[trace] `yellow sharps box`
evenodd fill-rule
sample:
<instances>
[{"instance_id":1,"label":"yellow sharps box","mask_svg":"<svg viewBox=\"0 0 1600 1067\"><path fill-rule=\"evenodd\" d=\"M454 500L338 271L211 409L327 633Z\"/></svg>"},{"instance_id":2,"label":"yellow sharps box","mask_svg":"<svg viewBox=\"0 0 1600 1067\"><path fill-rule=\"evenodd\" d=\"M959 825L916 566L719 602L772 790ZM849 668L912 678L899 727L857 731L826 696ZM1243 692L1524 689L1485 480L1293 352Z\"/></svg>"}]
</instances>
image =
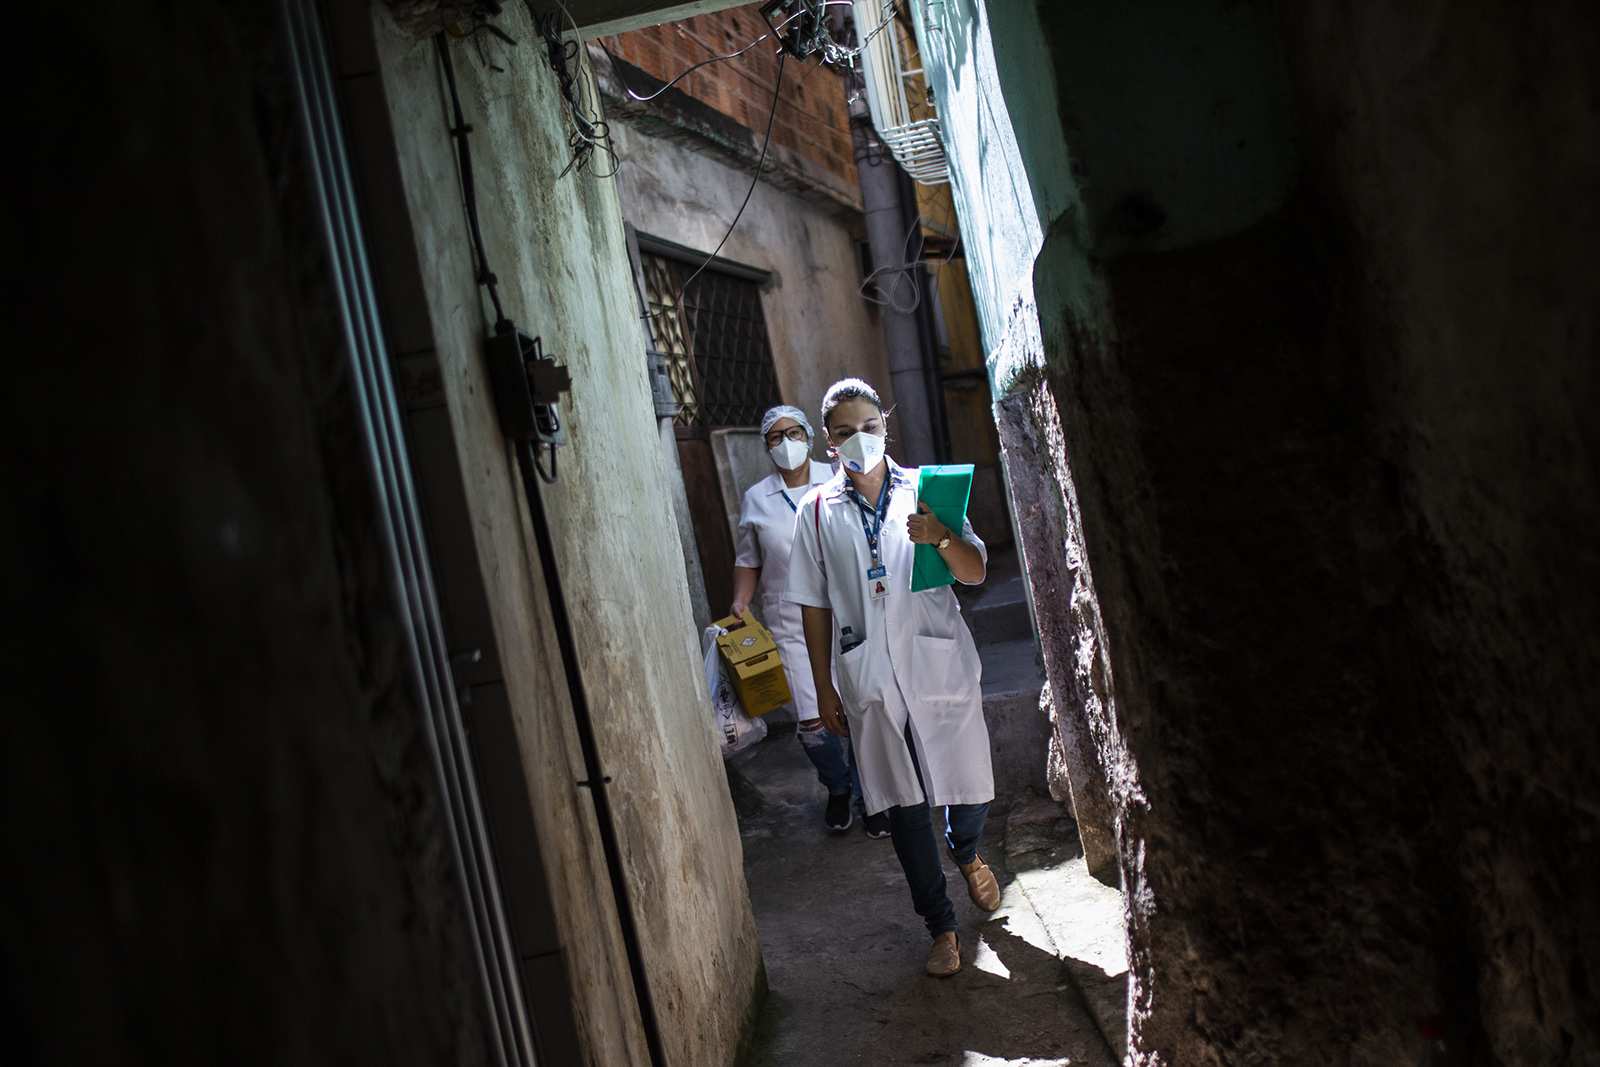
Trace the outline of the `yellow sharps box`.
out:
<instances>
[{"instance_id":1,"label":"yellow sharps box","mask_svg":"<svg viewBox=\"0 0 1600 1067\"><path fill-rule=\"evenodd\" d=\"M772 634L748 612L741 618L732 616L718 621L716 626L725 629L742 620L744 627L731 630L717 638L718 648L732 683L748 716L753 718L767 713L790 702L792 697L785 673Z\"/></svg>"}]
</instances>

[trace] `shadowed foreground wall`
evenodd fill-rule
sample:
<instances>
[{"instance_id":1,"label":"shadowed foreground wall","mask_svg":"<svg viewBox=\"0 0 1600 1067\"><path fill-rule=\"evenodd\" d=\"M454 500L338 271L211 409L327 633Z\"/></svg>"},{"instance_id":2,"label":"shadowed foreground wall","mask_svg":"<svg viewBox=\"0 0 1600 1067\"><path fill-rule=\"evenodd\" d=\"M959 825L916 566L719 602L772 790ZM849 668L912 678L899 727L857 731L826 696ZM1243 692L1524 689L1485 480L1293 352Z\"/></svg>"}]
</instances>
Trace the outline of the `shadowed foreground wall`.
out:
<instances>
[{"instance_id":1,"label":"shadowed foreground wall","mask_svg":"<svg viewBox=\"0 0 1600 1067\"><path fill-rule=\"evenodd\" d=\"M1124 875L1143 903L1134 909L1139 1045L1171 1062L1425 1062L1436 1034L1450 1063L1596 1062L1600 1033L1588 970L1600 956L1600 862L1594 853L1600 605L1596 309L1600 288L1596 14L1575 4L1533 17L1480 7L1393 18L1372 4L1320 5L1289 25L1281 53L1269 13L1218 8L1211 21L1157 3L1114 16L1040 8L1053 47L1062 114L1076 122L1085 210L1074 226L1053 226L1034 271L1044 337L1112 651L1120 722L1148 800L1124 812ZM1111 91L1119 63L1141 70L1171 37L1143 32L1154 22L1193 47L1127 112ZM1085 255L1102 285L1104 317L1088 322L1070 311ZM1206 109L1217 123L1196 148L1161 126ZM1299 127L1250 124L1277 87ZM1241 186L1256 189L1259 218L1226 213ZM1299 147L1299 174L1269 171ZM1159 132L1144 142L1128 134L1136 117ZM1259 68L1241 97L1239 66Z\"/></svg>"},{"instance_id":2,"label":"shadowed foreground wall","mask_svg":"<svg viewBox=\"0 0 1600 1067\"><path fill-rule=\"evenodd\" d=\"M1386 4L1029 3L988 4L998 66L1040 232L1032 278L1008 291L1037 301L1038 349L1001 304L986 338L1001 386L1008 463L1037 468L1032 443L1058 440L1069 477L1060 510L1080 517L1084 561L1023 525L1026 550L1093 572L1090 610L1066 634L1088 653L1109 648L1110 703L1086 702L1086 727L1114 793L1134 961L1130 1028L1141 1064L1568 1064L1600 1062L1599 720L1594 685L1600 673L1600 357L1595 318L1600 299L1600 21L1591 5L1445 5L1403 13ZM1004 189L974 194L989 223L1008 211ZM954 84L940 106L963 107Z\"/></svg>"},{"instance_id":3,"label":"shadowed foreground wall","mask_svg":"<svg viewBox=\"0 0 1600 1067\"><path fill-rule=\"evenodd\" d=\"M765 995L765 977L744 877L738 828L717 747L651 396L615 178L603 166L571 172L567 108L525 8L508 6L499 24L522 45L453 46L487 254L506 313L570 370L572 386L559 411L569 444L558 453L558 482L542 488L621 850L668 1064L711 1067L732 1063ZM412 328L396 349L438 369L474 540L501 658L581 1034L596 1063L645 1063L629 976L602 864L565 688L544 673L557 660L518 471L492 404L482 345L493 328L493 310L475 275L457 162L445 118L447 101L434 42L399 32L383 5L373 5L373 75L386 101L399 175L420 278Z\"/></svg>"},{"instance_id":4,"label":"shadowed foreground wall","mask_svg":"<svg viewBox=\"0 0 1600 1067\"><path fill-rule=\"evenodd\" d=\"M5 678L0 719L0 911L0 1058L11 1064L435 1064L484 1062L482 1003L419 712L412 698L321 242L306 185L299 132L273 5L187 4L180 19L160 5L125 3L82 12L71 33L41 38L27 50L30 124L48 133L49 150L32 156L6 225L11 299L28 313L11 321L0 422Z\"/></svg>"}]
</instances>

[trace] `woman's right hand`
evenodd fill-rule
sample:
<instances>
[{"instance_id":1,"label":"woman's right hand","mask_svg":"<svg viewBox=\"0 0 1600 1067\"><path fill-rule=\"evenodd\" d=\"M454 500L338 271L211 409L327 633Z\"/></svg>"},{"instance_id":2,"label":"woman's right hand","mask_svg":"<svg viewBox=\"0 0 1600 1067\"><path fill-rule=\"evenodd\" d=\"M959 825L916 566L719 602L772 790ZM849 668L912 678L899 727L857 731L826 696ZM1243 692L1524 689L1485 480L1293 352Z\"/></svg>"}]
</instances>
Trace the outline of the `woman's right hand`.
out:
<instances>
[{"instance_id":1,"label":"woman's right hand","mask_svg":"<svg viewBox=\"0 0 1600 1067\"><path fill-rule=\"evenodd\" d=\"M749 609L749 605L745 600L735 599L730 606L729 615L742 619L744 615Z\"/></svg>"},{"instance_id":2,"label":"woman's right hand","mask_svg":"<svg viewBox=\"0 0 1600 1067\"><path fill-rule=\"evenodd\" d=\"M840 736L849 736L848 724L841 699L835 687L830 684L818 688L818 705L819 715L825 727L831 732Z\"/></svg>"}]
</instances>

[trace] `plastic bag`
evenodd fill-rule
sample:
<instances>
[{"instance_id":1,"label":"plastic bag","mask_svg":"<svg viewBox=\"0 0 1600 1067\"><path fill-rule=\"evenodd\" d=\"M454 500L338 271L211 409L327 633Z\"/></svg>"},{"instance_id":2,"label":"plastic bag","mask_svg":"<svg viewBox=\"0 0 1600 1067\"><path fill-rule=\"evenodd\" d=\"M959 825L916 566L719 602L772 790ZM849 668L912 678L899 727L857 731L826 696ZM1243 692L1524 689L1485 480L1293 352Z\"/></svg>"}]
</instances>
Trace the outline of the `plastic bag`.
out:
<instances>
[{"instance_id":1,"label":"plastic bag","mask_svg":"<svg viewBox=\"0 0 1600 1067\"><path fill-rule=\"evenodd\" d=\"M726 759L765 738L768 731L766 722L761 718L751 718L747 716L732 685L726 677L726 669L718 652L716 638L727 631L716 626L708 626L703 633L704 665L711 698L714 723L718 734L722 757Z\"/></svg>"}]
</instances>

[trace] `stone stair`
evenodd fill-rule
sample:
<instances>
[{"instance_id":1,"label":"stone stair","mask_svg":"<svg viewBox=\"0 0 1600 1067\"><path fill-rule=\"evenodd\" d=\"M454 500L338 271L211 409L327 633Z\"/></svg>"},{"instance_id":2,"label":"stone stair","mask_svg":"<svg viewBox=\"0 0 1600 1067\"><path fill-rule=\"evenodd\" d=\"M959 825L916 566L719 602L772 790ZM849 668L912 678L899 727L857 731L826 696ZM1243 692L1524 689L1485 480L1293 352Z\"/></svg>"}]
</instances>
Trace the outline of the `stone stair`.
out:
<instances>
[{"instance_id":1,"label":"stone stair","mask_svg":"<svg viewBox=\"0 0 1600 1067\"><path fill-rule=\"evenodd\" d=\"M1039 706L1045 679L1038 653L1021 573L1014 548L992 554L986 583L977 587L956 587L963 614L974 637L983 665L983 704L989 730L997 803L1009 803L1030 788L1041 794L1048 792L1046 774L1050 727L1047 715Z\"/></svg>"},{"instance_id":2,"label":"stone stair","mask_svg":"<svg viewBox=\"0 0 1600 1067\"><path fill-rule=\"evenodd\" d=\"M1032 642L1034 634L1022 576L1018 574L1007 576L1003 573L994 576L966 597L961 597L963 612L979 646L1022 640ZM996 560L997 566L1007 561Z\"/></svg>"}]
</instances>

